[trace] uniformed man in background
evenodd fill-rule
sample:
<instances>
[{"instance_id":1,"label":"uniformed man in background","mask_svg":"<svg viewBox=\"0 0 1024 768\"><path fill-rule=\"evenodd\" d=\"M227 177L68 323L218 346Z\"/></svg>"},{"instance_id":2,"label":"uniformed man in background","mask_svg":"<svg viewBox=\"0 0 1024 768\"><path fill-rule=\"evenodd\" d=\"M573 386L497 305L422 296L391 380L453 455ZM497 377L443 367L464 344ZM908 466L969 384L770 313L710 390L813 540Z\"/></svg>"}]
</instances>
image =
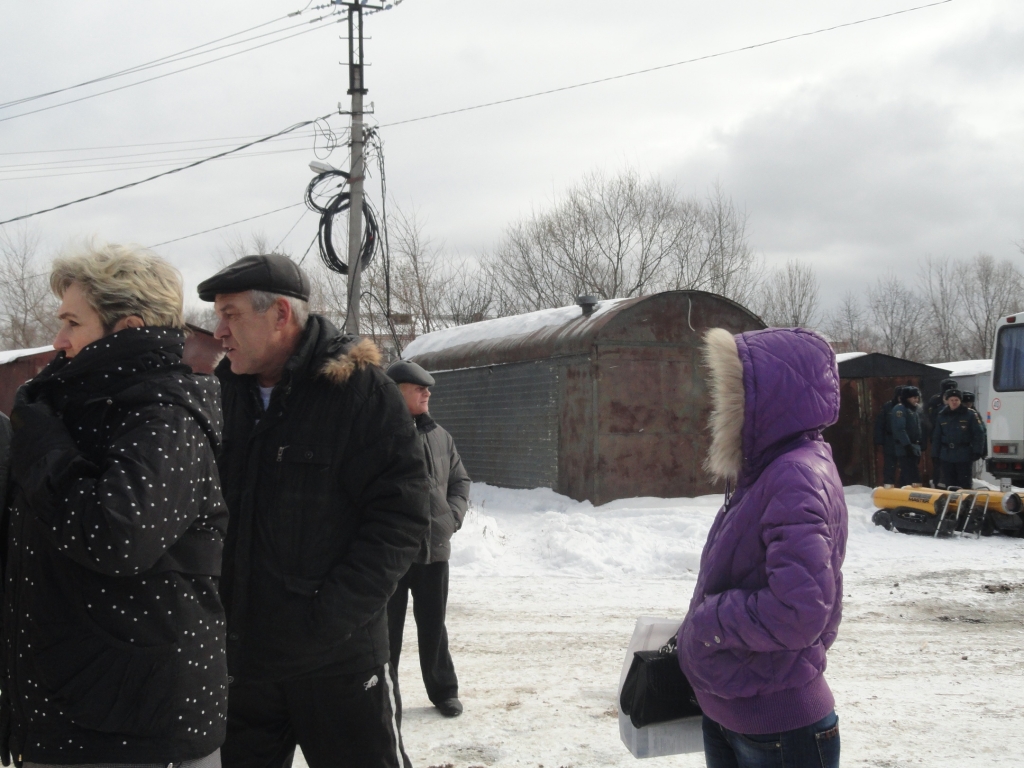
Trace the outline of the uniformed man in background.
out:
<instances>
[{"instance_id":1,"label":"uniformed man in background","mask_svg":"<svg viewBox=\"0 0 1024 768\"><path fill-rule=\"evenodd\" d=\"M932 457L939 462L941 468L939 474L946 487L954 486L971 490L974 457L984 452L984 433L977 413L962 404L962 392L957 389L952 389L947 392L946 405L938 414L932 438Z\"/></svg>"},{"instance_id":2,"label":"uniformed man in background","mask_svg":"<svg viewBox=\"0 0 1024 768\"><path fill-rule=\"evenodd\" d=\"M895 389L893 398L885 402L876 418L874 440L875 444L881 446L883 451L883 486L890 487L894 486L898 462L895 444L891 428L890 419L893 408L899 403L903 385L899 385Z\"/></svg>"},{"instance_id":3,"label":"uniformed man in background","mask_svg":"<svg viewBox=\"0 0 1024 768\"><path fill-rule=\"evenodd\" d=\"M890 416L890 425L895 445L895 449L900 471L899 485L919 485L921 481L919 466L921 454L921 441L922 435L918 405L920 401L920 391L916 386L908 385L901 390L899 403L894 407Z\"/></svg>"}]
</instances>

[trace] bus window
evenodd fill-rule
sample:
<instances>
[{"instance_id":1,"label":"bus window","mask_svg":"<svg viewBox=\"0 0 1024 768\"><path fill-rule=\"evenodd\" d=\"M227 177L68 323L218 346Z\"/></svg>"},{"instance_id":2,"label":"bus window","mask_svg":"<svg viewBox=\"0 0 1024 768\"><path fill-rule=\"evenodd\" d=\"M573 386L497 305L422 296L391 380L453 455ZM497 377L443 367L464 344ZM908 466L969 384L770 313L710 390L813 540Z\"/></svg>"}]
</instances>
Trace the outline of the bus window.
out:
<instances>
[{"instance_id":1,"label":"bus window","mask_svg":"<svg viewBox=\"0 0 1024 768\"><path fill-rule=\"evenodd\" d=\"M998 334L993 376L993 386L996 391L1024 391L1024 325L1020 326L1005 326L1000 329Z\"/></svg>"}]
</instances>

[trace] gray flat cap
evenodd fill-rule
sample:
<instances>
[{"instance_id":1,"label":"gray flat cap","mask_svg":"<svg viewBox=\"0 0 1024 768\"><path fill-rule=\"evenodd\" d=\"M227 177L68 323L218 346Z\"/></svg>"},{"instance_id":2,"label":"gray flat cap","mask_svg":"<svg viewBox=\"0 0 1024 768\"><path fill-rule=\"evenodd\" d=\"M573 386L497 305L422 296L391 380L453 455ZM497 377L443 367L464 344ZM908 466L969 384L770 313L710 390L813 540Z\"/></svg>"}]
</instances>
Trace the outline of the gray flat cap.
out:
<instances>
[{"instance_id":1,"label":"gray flat cap","mask_svg":"<svg viewBox=\"0 0 1024 768\"><path fill-rule=\"evenodd\" d=\"M396 384L407 383L429 387L435 385L435 380L427 371L417 364L413 362L405 360L398 360L390 365L387 370L387 374Z\"/></svg>"},{"instance_id":2,"label":"gray flat cap","mask_svg":"<svg viewBox=\"0 0 1024 768\"><path fill-rule=\"evenodd\" d=\"M310 283L306 274L295 262L284 256L272 254L246 256L231 264L198 285L198 292L201 300L210 302L214 301L217 294L239 293L251 290L264 291L308 301L310 294Z\"/></svg>"}]
</instances>

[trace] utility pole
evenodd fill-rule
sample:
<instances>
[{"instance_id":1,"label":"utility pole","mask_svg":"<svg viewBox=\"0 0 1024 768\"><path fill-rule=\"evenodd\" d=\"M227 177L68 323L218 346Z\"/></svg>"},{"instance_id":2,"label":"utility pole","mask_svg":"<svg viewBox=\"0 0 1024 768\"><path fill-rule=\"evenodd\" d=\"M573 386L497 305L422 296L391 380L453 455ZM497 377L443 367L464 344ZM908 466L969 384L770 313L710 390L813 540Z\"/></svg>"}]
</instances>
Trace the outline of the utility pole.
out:
<instances>
[{"instance_id":1,"label":"utility pole","mask_svg":"<svg viewBox=\"0 0 1024 768\"><path fill-rule=\"evenodd\" d=\"M363 232L363 211L365 168L364 151L364 96L367 92L364 81L363 10L373 13L388 10L402 2L402 0L375 2L368 0L330 0L332 5L346 7L348 12L349 76L348 94L351 98L351 147L349 185L349 211L347 317L344 330L348 333L358 334L360 317Z\"/></svg>"},{"instance_id":2,"label":"utility pole","mask_svg":"<svg viewBox=\"0 0 1024 768\"><path fill-rule=\"evenodd\" d=\"M351 153L349 185L350 189L348 262L349 268L347 317L345 331L354 334L359 334L361 290L364 179L365 175L364 148L363 98L367 91L364 84L363 49L363 8L357 4L348 4L349 56L349 84L348 93L351 97Z\"/></svg>"}]
</instances>

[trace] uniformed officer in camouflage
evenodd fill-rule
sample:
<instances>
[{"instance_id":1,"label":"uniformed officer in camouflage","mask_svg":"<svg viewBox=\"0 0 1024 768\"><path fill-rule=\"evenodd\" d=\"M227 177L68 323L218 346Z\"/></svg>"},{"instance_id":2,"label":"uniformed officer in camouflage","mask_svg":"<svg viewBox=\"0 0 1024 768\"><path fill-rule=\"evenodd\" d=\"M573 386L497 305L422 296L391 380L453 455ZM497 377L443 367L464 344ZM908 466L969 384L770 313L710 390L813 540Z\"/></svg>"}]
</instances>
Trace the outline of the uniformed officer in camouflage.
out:
<instances>
[{"instance_id":1,"label":"uniformed officer in camouflage","mask_svg":"<svg viewBox=\"0 0 1024 768\"><path fill-rule=\"evenodd\" d=\"M932 439L932 457L940 463L939 477L944 485L972 489L973 460L985 453L985 433L979 414L962 404L962 391L953 388L946 393L946 406L938 413Z\"/></svg>"},{"instance_id":2,"label":"uniformed officer in camouflage","mask_svg":"<svg viewBox=\"0 0 1024 768\"><path fill-rule=\"evenodd\" d=\"M893 436L891 429L890 419L893 408L899 403L903 385L895 387L894 395L892 399L884 403L875 421L874 443L882 447L883 455L883 486L892 487L895 481L898 464Z\"/></svg>"},{"instance_id":3,"label":"uniformed officer in camouflage","mask_svg":"<svg viewBox=\"0 0 1024 768\"><path fill-rule=\"evenodd\" d=\"M895 445L895 449L900 471L899 485L913 485L921 483L919 466L921 454L921 443L922 435L918 405L920 401L920 391L916 386L906 385L900 394L900 403L894 407L890 416L890 426Z\"/></svg>"}]
</instances>

